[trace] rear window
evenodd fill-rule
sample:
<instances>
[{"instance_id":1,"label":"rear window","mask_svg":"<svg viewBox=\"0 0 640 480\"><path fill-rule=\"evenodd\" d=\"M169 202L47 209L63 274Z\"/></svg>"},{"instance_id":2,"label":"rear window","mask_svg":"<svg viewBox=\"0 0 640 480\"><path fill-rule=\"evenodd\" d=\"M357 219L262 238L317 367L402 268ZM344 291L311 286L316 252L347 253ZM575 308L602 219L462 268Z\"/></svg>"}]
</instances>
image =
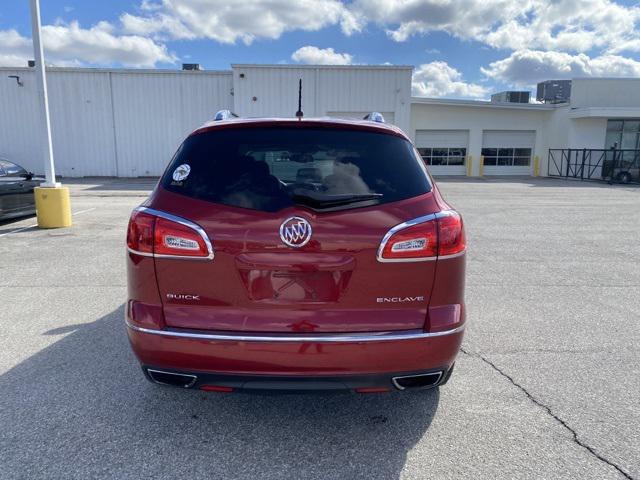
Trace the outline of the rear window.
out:
<instances>
[{"instance_id":1,"label":"rear window","mask_svg":"<svg viewBox=\"0 0 640 480\"><path fill-rule=\"evenodd\" d=\"M169 191L202 200L233 206L268 211L275 211L294 205L302 205L318 210L329 210L367 206L410 198L430 191L430 183L409 141L396 136L373 132L318 128L280 128L245 128L216 130L191 136L179 148L161 180L161 185Z\"/></svg>"}]
</instances>

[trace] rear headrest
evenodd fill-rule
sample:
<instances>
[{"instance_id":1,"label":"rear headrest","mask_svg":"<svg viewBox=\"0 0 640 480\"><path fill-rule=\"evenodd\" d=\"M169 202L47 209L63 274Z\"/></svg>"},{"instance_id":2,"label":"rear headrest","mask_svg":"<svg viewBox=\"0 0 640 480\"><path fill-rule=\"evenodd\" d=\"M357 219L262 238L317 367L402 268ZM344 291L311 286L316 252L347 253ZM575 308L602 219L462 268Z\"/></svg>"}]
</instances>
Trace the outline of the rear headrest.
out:
<instances>
[{"instance_id":1,"label":"rear headrest","mask_svg":"<svg viewBox=\"0 0 640 480\"><path fill-rule=\"evenodd\" d=\"M252 174L258 176L262 177L271 175L270 174L270 172L269 167L267 163L263 161L254 161L252 165L251 166L251 170Z\"/></svg>"}]
</instances>

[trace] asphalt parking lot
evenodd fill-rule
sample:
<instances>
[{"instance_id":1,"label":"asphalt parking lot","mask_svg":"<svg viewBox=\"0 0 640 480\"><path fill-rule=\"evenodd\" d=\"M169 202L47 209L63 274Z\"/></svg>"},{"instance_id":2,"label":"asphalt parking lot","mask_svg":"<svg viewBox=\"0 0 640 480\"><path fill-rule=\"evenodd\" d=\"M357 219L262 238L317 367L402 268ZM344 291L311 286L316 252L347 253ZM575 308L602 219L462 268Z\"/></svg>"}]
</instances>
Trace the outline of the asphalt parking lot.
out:
<instances>
[{"instance_id":1,"label":"asphalt parking lot","mask_svg":"<svg viewBox=\"0 0 640 480\"><path fill-rule=\"evenodd\" d=\"M35 218L0 224L0 478L270 478L381 478L521 478L640 479L640 188L544 179L498 180L445 179L439 183L447 199L465 215L469 244L467 288L468 327L463 348L450 383L440 389L402 394L253 396L242 394L213 394L159 387L145 381L126 340L122 308L126 295L123 241L129 211L143 200L153 183L145 181L71 181L74 227L48 231L34 229Z\"/></svg>"}]
</instances>

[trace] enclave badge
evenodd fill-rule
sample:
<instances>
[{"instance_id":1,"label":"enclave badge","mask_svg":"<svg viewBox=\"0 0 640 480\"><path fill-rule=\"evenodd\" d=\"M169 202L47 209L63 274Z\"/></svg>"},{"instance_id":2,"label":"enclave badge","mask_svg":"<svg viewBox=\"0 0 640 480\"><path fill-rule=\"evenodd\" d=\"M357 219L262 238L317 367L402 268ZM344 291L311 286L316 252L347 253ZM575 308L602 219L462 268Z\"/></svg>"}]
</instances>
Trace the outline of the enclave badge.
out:
<instances>
[{"instance_id":1,"label":"enclave badge","mask_svg":"<svg viewBox=\"0 0 640 480\"><path fill-rule=\"evenodd\" d=\"M312 234L312 228L308 221L301 217L294 217L287 218L280 226L280 235L282 242L291 247L298 248L303 246L309 242Z\"/></svg>"}]
</instances>

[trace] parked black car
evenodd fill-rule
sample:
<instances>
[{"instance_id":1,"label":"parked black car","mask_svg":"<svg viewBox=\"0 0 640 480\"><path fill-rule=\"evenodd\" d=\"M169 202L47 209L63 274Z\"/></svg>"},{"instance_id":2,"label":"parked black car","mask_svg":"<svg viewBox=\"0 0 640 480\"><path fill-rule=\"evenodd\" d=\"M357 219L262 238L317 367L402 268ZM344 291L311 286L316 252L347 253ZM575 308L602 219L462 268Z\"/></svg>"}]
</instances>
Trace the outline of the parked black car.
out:
<instances>
[{"instance_id":1,"label":"parked black car","mask_svg":"<svg viewBox=\"0 0 640 480\"><path fill-rule=\"evenodd\" d=\"M33 173L16 164L0 158L0 220L23 216L33 215L36 211L35 206L34 187L38 186L44 180L41 178L36 178Z\"/></svg>"}]
</instances>

